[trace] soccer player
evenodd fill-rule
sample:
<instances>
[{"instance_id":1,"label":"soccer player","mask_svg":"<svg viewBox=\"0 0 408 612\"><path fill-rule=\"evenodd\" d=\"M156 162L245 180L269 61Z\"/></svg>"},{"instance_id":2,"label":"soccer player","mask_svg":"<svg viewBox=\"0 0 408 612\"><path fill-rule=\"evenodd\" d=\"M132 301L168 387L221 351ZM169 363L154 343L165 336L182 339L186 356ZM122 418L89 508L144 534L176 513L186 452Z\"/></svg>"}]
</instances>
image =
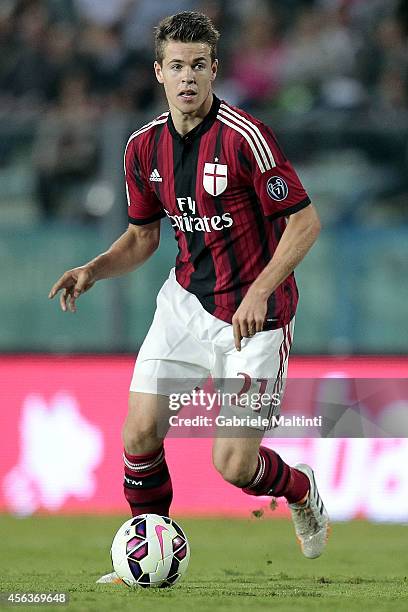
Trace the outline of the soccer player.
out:
<instances>
[{"instance_id":1,"label":"soccer player","mask_svg":"<svg viewBox=\"0 0 408 612\"><path fill-rule=\"evenodd\" d=\"M298 294L293 272L317 238L320 227L318 216L300 181L269 127L245 112L217 98L212 88L217 72L216 46L219 35L209 18L198 12L184 12L162 19L156 30L155 78L164 86L169 110L131 134L124 154L129 225L124 234L105 252L83 266L65 272L50 290L50 299L60 291L61 310L75 312L77 299L99 280L125 274L142 265L158 247L161 219L167 215L174 229L179 249L175 265L159 293L154 319L137 358L130 390L129 409L123 430L125 482L123 488L133 516L147 512L168 515L172 498L172 485L158 424L169 405L165 394L158 393L158 380L202 380L211 375L216 379L254 381L266 379L282 390L292 338ZM306 463L291 467L274 451L261 445L264 431L256 431L247 436L215 436L212 462L224 479L248 495L286 497L304 556L314 559L322 553L328 534L328 516L316 486L313 470ZM99 581L114 582L116 574L108 574Z\"/></svg>"}]
</instances>

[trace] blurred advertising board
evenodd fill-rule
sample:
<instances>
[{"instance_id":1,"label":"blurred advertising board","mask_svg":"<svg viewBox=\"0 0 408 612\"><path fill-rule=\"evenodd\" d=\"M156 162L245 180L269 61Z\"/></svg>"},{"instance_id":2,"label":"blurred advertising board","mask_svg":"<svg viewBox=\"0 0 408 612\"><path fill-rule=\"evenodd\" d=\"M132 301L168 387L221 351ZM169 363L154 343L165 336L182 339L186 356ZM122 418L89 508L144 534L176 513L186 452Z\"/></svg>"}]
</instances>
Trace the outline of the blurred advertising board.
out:
<instances>
[{"instance_id":1,"label":"blurred advertising board","mask_svg":"<svg viewBox=\"0 0 408 612\"><path fill-rule=\"evenodd\" d=\"M133 369L133 358L126 356L25 356L0 357L1 402L0 423L0 510L24 516L35 512L60 513L126 513L128 508L122 492L123 467L122 462L121 427L126 413L128 389ZM311 435L294 435L280 427L264 443L273 448L290 464L306 462L314 466L320 491L333 520L346 520L362 517L377 521L408 522L408 473L405 467L408 461L408 358L390 357L323 358L313 357L293 357L290 362L287 392L282 407L282 414L316 414L316 406L327 403L328 381L336 380L336 402L330 402L336 415L336 427L326 426ZM287 515L286 504L281 500L272 512L269 498L254 498L224 482L211 463L211 437L205 435L190 437L172 435L166 441L166 452L174 487L173 514L178 515L209 515L248 516L259 508L266 516ZM356 397L355 388L363 389L364 407L358 411L349 397ZM293 378L301 390L293 401L290 382ZM351 418L344 424L345 409ZM347 395L349 404L343 407Z\"/></svg>"}]
</instances>

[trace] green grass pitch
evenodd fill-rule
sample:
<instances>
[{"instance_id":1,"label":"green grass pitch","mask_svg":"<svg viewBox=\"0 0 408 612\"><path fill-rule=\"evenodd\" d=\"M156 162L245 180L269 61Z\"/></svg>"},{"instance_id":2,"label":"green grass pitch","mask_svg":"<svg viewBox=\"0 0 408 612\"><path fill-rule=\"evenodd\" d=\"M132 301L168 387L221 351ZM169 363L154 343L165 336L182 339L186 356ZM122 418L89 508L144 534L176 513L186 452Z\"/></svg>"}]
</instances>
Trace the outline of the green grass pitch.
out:
<instances>
[{"instance_id":1,"label":"green grass pitch","mask_svg":"<svg viewBox=\"0 0 408 612\"><path fill-rule=\"evenodd\" d=\"M89 611L178 612L264 611L368 611L408 610L408 527L401 525L376 525L361 521L334 524L325 554L315 561L303 558L294 537L292 524L287 520L270 518L234 520L220 519L178 519L189 537L191 548L191 559L188 573L180 583L171 589L159 590L134 590L118 585L96 585L95 580L110 569L109 549L114 532L127 517L43 516L21 519L0 515L1 591L34 592L68 591L71 602L66 606L46 605L45 610ZM38 606L14 606L1 609L40 610Z\"/></svg>"}]
</instances>

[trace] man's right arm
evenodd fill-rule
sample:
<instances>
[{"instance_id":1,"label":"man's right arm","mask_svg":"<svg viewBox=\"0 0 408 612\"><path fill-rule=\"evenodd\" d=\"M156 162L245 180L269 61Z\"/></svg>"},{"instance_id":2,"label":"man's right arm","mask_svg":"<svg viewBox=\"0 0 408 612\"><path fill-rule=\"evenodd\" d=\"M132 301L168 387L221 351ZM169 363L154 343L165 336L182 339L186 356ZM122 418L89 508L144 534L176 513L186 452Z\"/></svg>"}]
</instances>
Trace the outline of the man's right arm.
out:
<instances>
[{"instance_id":1,"label":"man's right arm","mask_svg":"<svg viewBox=\"0 0 408 612\"><path fill-rule=\"evenodd\" d=\"M146 225L136 225L130 224L125 233L116 240L108 250L95 258L87 264L90 268L95 281L122 275L127 273L135 269L145 262L154 252L158 248L160 237L160 219L154 222Z\"/></svg>"},{"instance_id":2,"label":"man's right arm","mask_svg":"<svg viewBox=\"0 0 408 612\"><path fill-rule=\"evenodd\" d=\"M62 311L70 310L72 313L76 311L76 299L91 288L96 281L122 275L134 270L141 265L152 255L159 245L160 235L160 219L146 225L136 225L130 224L126 232L119 237L106 252L99 255L83 266L66 271L54 285L48 295L51 300L61 289L60 302Z\"/></svg>"}]
</instances>

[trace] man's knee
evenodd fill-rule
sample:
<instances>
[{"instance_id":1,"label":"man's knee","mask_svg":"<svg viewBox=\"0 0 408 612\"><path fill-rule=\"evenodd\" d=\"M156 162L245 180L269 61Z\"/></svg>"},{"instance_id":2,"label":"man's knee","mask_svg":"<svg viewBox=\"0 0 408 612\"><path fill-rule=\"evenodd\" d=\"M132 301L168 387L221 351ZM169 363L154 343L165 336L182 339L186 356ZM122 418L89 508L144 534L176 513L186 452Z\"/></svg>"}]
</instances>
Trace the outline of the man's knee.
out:
<instances>
[{"instance_id":1,"label":"man's knee","mask_svg":"<svg viewBox=\"0 0 408 612\"><path fill-rule=\"evenodd\" d=\"M128 421L126 421L122 430L122 438L125 451L131 454L146 454L159 448L163 440L157 437L157 425L150 422L130 425Z\"/></svg>"},{"instance_id":2,"label":"man's knee","mask_svg":"<svg viewBox=\"0 0 408 612\"><path fill-rule=\"evenodd\" d=\"M125 451L131 454L147 454L159 448L162 443L163 439L158 436L158 425L157 412L153 406L148 405L148 400L144 401L146 398L137 398L132 394L129 403L129 411L122 430L122 438Z\"/></svg>"},{"instance_id":3,"label":"man's knee","mask_svg":"<svg viewBox=\"0 0 408 612\"><path fill-rule=\"evenodd\" d=\"M213 462L214 466L224 479L231 484L241 488L246 486L251 480L254 474L256 467L257 457L254 462L246 456L238 452L228 451L223 452L215 452L213 455Z\"/></svg>"}]
</instances>

